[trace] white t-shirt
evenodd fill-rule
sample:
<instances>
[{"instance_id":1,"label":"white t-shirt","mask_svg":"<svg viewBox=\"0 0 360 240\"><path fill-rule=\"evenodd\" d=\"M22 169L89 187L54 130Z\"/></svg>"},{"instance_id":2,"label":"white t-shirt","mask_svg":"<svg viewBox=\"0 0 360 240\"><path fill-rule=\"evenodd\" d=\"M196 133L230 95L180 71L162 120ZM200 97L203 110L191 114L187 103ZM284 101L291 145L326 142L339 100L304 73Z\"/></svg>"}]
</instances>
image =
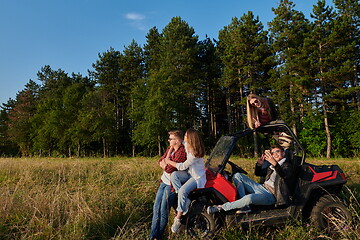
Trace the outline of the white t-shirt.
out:
<instances>
[{"instance_id":1,"label":"white t-shirt","mask_svg":"<svg viewBox=\"0 0 360 240\"><path fill-rule=\"evenodd\" d=\"M275 170L273 165L270 165L269 168L272 168L270 169L274 170L270 176L270 178L266 181L263 183L269 186L274 189L274 186L275 178L277 174L276 170ZM285 162L286 158L283 158L283 159L278 162L278 163L280 166Z\"/></svg>"}]
</instances>

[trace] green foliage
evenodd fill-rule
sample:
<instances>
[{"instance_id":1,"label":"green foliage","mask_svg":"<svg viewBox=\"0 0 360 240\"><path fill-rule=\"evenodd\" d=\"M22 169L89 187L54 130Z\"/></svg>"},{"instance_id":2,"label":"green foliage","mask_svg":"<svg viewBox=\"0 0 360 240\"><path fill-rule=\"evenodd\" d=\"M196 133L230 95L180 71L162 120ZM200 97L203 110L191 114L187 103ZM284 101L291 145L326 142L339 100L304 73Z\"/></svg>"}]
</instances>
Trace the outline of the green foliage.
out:
<instances>
[{"instance_id":1,"label":"green foliage","mask_svg":"<svg viewBox=\"0 0 360 240\"><path fill-rule=\"evenodd\" d=\"M308 108L306 102L309 94L310 82L308 70L309 66L307 57L308 55L304 46L304 39L309 34L310 28L310 24L302 12L295 10L295 4L291 1L283 0L276 9L273 9L275 17L269 24L270 35L271 39L271 46L275 56L276 66L272 72L272 76L269 83L274 92L274 101L279 104L279 110L283 120L293 127L294 131L299 121L304 115L304 111Z\"/></svg>"},{"instance_id":2,"label":"green foliage","mask_svg":"<svg viewBox=\"0 0 360 240\"><path fill-rule=\"evenodd\" d=\"M326 150L326 137L323 124L323 118L318 112L317 114L313 114L305 117L303 120L303 127L300 133L299 140L304 146L308 153L309 153L314 156L321 156L323 155L325 150Z\"/></svg>"},{"instance_id":3,"label":"green foliage","mask_svg":"<svg viewBox=\"0 0 360 240\"><path fill-rule=\"evenodd\" d=\"M19 92L16 97L16 104L11 108L7 114L8 119L6 133L9 137L11 141L17 143L23 156L27 156L31 155L32 144L31 135L33 130L31 124L31 119L36 112L36 103L38 96L39 87L34 81L30 80L23 91Z\"/></svg>"},{"instance_id":4,"label":"green foliage","mask_svg":"<svg viewBox=\"0 0 360 240\"><path fill-rule=\"evenodd\" d=\"M159 154L161 150L160 144L167 136L166 132L171 129L176 128L184 128L187 126L192 126L195 119L199 118L200 114L197 104L197 96L200 92L198 87L199 83L197 68L199 64L197 57L198 52L197 41L197 36L194 36L194 29L179 17L174 17L171 21L163 30L161 34L157 34L156 30L152 29L148 35L148 43L146 47L145 59L157 59L154 64L150 64L146 65L148 74L145 84L140 81L134 89L135 93L143 89L147 94L146 96L136 95L141 99L136 99L133 113L135 117L141 117L136 120L133 138L137 144L153 148L158 147Z\"/></svg>"},{"instance_id":5,"label":"green foliage","mask_svg":"<svg viewBox=\"0 0 360 240\"><path fill-rule=\"evenodd\" d=\"M334 0L335 8L327 6L326 1L320 0L314 5L310 20L305 18L304 14L296 9L296 5L291 0L281 0L277 8L273 8L274 17L266 31L260 20L250 11L239 18L234 16L229 24L219 31L219 40L199 39L194 29L180 17L173 17L160 33L156 27L151 28L146 36L146 45L140 46L134 40L120 52L111 47L99 55L87 78L72 72L71 76L60 69L54 70L46 64L37 74L40 85L31 80L17 96L2 107L0 118L0 154L29 156L38 155L67 156L82 156L147 155L162 154L167 144L167 131L174 128L185 130L190 127L198 129L203 135L207 149L211 149L221 135L244 129L246 116L245 98L250 92L272 98L279 110L279 115L300 137L310 154L317 156L355 156L359 154L359 135L357 129L360 106L359 65L360 47L360 19L359 2L352 0ZM243 141L244 149L255 148L250 141Z\"/></svg>"}]
</instances>

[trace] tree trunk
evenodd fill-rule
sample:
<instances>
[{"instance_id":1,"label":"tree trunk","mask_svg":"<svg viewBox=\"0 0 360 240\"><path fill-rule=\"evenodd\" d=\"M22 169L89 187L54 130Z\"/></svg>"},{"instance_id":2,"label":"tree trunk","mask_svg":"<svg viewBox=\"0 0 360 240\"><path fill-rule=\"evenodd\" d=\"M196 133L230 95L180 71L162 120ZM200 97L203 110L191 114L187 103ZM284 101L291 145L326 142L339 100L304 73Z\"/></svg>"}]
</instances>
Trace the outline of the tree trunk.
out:
<instances>
[{"instance_id":1,"label":"tree trunk","mask_svg":"<svg viewBox=\"0 0 360 240\"><path fill-rule=\"evenodd\" d=\"M358 83L357 69L357 65L354 65L354 87L358 87L359 84ZM358 90L356 93L356 103L358 111L360 111L360 93Z\"/></svg>"},{"instance_id":2,"label":"tree trunk","mask_svg":"<svg viewBox=\"0 0 360 240\"><path fill-rule=\"evenodd\" d=\"M103 139L103 157L106 158L106 141L104 136Z\"/></svg>"},{"instance_id":3,"label":"tree trunk","mask_svg":"<svg viewBox=\"0 0 360 240\"><path fill-rule=\"evenodd\" d=\"M324 120L325 128L327 139L327 148L326 157L329 158L331 157L331 136L329 124L328 116L326 108L326 103L327 102L323 101L323 106L322 106L324 114Z\"/></svg>"},{"instance_id":4,"label":"tree trunk","mask_svg":"<svg viewBox=\"0 0 360 240\"><path fill-rule=\"evenodd\" d=\"M208 84L207 87L207 99L208 107L207 105L208 112L208 116L210 128L209 127L210 135L215 136L214 118L213 109L213 100L211 94L210 84Z\"/></svg>"},{"instance_id":5,"label":"tree trunk","mask_svg":"<svg viewBox=\"0 0 360 240\"><path fill-rule=\"evenodd\" d=\"M161 151L161 142L159 134L158 137L158 155L161 156L162 156Z\"/></svg>"},{"instance_id":6,"label":"tree trunk","mask_svg":"<svg viewBox=\"0 0 360 240\"><path fill-rule=\"evenodd\" d=\"M230 132L231 134L232 130L232 125L231 110L230 104L231 104L230 96L230 92L228 88L227 92L227 96L226 101L227 110L228 126L228 132Z\"/></svg>"},{"instance_id":7,"label":"tree trunk","mask_svg":"<svg viewBox=\"0 0 360 240\"><path fill-rule=\"evenodd\" d=\"M80 157L81 146L79 141L78 143L77 152L77 157Z\"/></svg>"},{"instance_id":8,"label":"tree trunk","mask_svg":"<svg viewBox=\"0 0 360 240\"><path fill-rule=\"evenodd\" d=\"M216 116L213 112L212 116L213 126L214 137L216 138L217 136L217 127Z\"/></svg>"},{"instance_id":9,"label":"tree trunk","mask_svg":"<svg viewBox=\"0 0 360 240\"><path fill-rule=\"evenodd\" d=\"M290 95L290 108L292 113L292 117L293 116L295 117L296 115L294 103L294 99L292 95L293 90L293 86L294 87L292 82L290 82L289 97ZM296 123L295 119L294 119L291 125L292 127L292 131L293 131L296 136L297 134L296 127Z\"/></svg>"},{"instance_id":10,"label":"tree trunk","mask_svg":"<svg viewBox=\"0 0 360 240\"><path fill-rule=\"evenodd\" d=\"M243 125L241 124L244 123L244 119L245 115L244 109L241 104L240 106L239 104L240 112L239 110L240 114L241 122L239 120L239 125ZM243 101L243 93L244 95L243 87L240 87L239 91L240 95L240 103L244 102Z\"/></svg>"},{"instance_id":11,"label":"tree trunk","mask_svg":"<svg viewBox=\"0 0 360 240\"><path fill-rule=\"evenodd\" d=\"M255 132L253 133L254 145L254 157L257 158L258 156L258 152L259 146L258 148L257 133Z\"/></svg>"}]
</instances>

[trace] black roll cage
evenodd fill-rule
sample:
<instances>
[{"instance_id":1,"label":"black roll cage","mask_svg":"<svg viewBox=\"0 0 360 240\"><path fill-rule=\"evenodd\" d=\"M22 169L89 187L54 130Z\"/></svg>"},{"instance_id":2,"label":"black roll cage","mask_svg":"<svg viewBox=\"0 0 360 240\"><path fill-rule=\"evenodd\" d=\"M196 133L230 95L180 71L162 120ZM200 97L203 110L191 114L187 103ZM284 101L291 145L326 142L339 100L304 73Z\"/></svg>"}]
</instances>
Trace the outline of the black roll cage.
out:
<instances>
[{"instance_id":1,"label":"black roll cage","mask_svg":"<svg viewBox=\"0 0 360 240\"><path fill-rule=\"evenodd\" d=\"M282 131L286 131L292 138L295 145L299 148L302 153L300 165L303 165L305 161L306 154L305 150L298 140L297 138L289 126L284 123L280 122L271 122L269 123L261 126L255 129L252 129L248 128L231 134L225 135L227 136L234 137L235 140L232 143L229 147L227 152L225 155L221 164L216 172L217 173L222 173L232 153L238 139L249 134L251 134L255 132L266 133L273 132L281 130ZM211 154L210 157L211 159Z\"/></svg>"}]
</instances>

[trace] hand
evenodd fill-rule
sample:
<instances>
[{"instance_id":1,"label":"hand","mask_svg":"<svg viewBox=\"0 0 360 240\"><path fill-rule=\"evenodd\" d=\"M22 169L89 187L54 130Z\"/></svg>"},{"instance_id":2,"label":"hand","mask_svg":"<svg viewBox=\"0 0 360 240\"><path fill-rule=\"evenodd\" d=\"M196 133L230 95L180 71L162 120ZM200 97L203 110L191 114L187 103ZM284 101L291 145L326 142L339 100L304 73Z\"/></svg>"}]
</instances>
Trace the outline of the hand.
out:
<instances>
[{"instance_id":1,"label":"hand","mask_svg":"<svg viewBox=\"0 0 360 240\"><path fill-rule=\"evenodd\" d=\"M165 169L166 165L167 165L164 160L164 159L159 162L159 166L163 169Z\"/></svg>"},{"instance_id":2,"label":"hand","mask_svg":"<svg viewBox=\"0 0 360 240\"><path fill-rule=\"evenodd\" d=\"M271 162L269 163L274 166L278 163L277 162L273 157L270 151L271 150L265 150L265 159L269 162Z\"/></svg>"},{"instance_id":3,"label":"hand","mask_svg":"<svg viewBox=\"0 0 360 240\"><path fill-rule=\"evenodd\" d=\"M258 159L257 163L259 164L257 165L262 165L264 162L265 158L265 154L261 154L263 155L259 158Z\"/></svg>"},{"instance_id":4,"label":"hand","mask_svg":"<svg viewBox=\"0 0 360 240\"><path fill-rule=\"evenodd\" d=\"M164 160L165 164L170 164L171 162L170 158L165 158Z\"/></svg>"},{"instance_id":5,"label":"hand","mask_svg":"<svg viewBox=\"0 0 360 240\"><path fill-rule=\"evenodd\" d=\"M169 150L168 150L166 158L169 158L174 149L174 147L172 146L170 146Z\"/></svg>"},{"instance_id":6,"label":"hand","mask_svg":"<svg viewBox=\"0 0 360 240\"><path fill-rule=\"evenodd\" d=\"M253 118L254 122L255 129L256 128L257 128L261 126L261 124L258 119Z\"/></svg>"}]
</instances>

